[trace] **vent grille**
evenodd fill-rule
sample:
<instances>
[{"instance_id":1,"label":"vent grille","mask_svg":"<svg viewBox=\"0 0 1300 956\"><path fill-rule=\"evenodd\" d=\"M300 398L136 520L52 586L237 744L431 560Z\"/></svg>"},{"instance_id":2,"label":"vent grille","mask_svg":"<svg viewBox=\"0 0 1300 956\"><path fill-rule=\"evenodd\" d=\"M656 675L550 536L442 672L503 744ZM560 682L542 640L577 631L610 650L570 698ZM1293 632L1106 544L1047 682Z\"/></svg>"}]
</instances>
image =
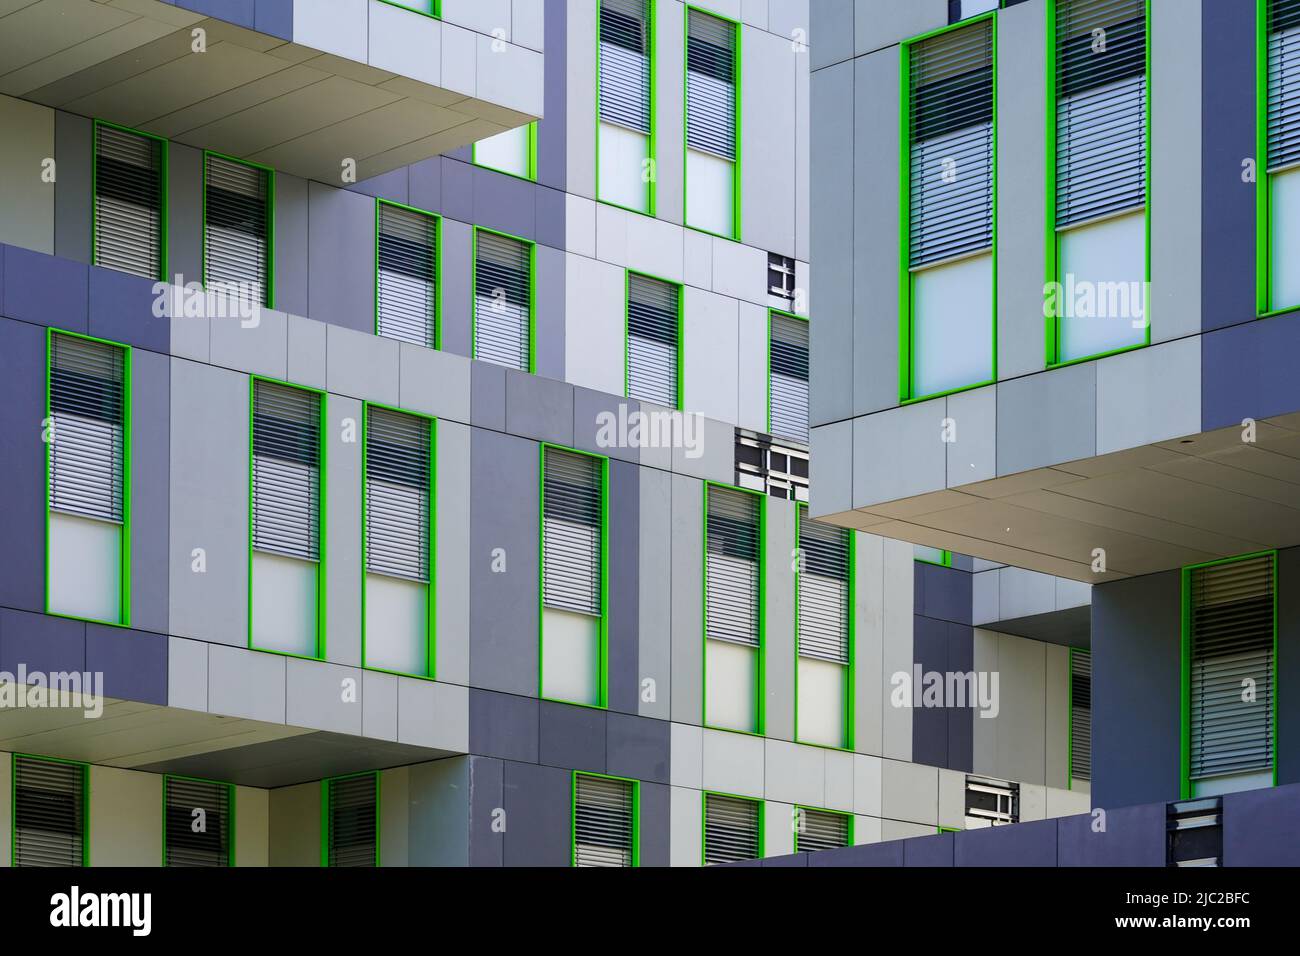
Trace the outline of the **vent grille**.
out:
<instances>
[{"instance_id":1,"label":"vent grille","mask_svg":"<svg viewBox=\"0 0 1300 956\"><path fill-rule=\"evenodd\" d=\"M1090 653L1072 648L1070 652L1071 710L1071 765L1070 776L1075 779L1090 780L1091 772L1091 660Z\"/></svg>"},{"instance_id":2,"label":"vent grille","mask_svg":"<svg viewBox=\"0 0 1300 956\"><path fill-rule=\"evenodd\" d=\"M601 530L603 475L602 459L547 447L544 455L543 594L546 606L597 616L601 613Z\"/></svg>"},{"instance_id":3,"label":"vent grille","mask_svg":"<svg viewBox=\"0 0 1300 956\"><path fill-rule=\"evenodd\" d=\"M672 408L677 406L678 378L678 323L680 286L635 274L628 274L628 396Z\"/></svg>"},{"instance_id":4,"label":"vent grille","mask_svg":"<svg viewBox=\"0 0 1300 956\"><path fill-rule=\"evenodd\" d=\"M708 492L706 583L706 637L757 647L759 643L759 519L761 498L754 494L710 486Z\"/></svg>"},{"instance_id":5,"label":"vent grille","mask_svg":"<svg viewBox=\"0 0 1300 956\"><path fill-rule=\"evenodd\" d=\"M436 344L437 301L436 278L437 217L379 202L378 330L379 335L431 348Z\"/></svg>"},{"instance_id":6,"label":"vent grille","mask_svg":"<svg viewBox=\"0 0 1300 956\"><path fill-rule=\"evenodd\" d=\"M848 616L849 606L849 532L845 529L821 523L807 518L807 506L801 504L799 518L799 548L801 568L798 578L798 647L800 655L840 664L849 664Z\"/></svg>"},{"instance_id":7,"label":"vent grille","mask_svg":"<svg viewBox=\"0 0 1300 956\"><path fill-rule=\"evenodd\" d=\"M795 852L811 852L849 846L849 823L850 819L848 815L821 810L798 808L799 817L795 840Z\"/></svg>"},{"instance_id":8,"label":"vent grille","mask_svg":"<svg viewBox=\"0 0 1300 956\"><path fill-rule=\"evenodd\" d=\"M760 858L759 826L760 805L758 801L705 793L705 864L720 864Z\"/></svg>"},{"instance_id":9,"label":"vent grille","mask_svg":"<svg viewBox=\"0 0 1300 956\"><path fill-rule=\"evenodd\" d=\"M1300 163L1300 0L1268 0L1268 37L1267 70L1268 87L1267 130L1268 169L1271 173Z\"/></svg>"},{"instance_id":10,"label":"vent grille","mask_svg":"<svg viewBox=\"0 0 1300 956\"><path fill-rule=\"evenodd\" d=\"M328 804L328 865L332 867L376 867L377 843L377 777L374 773L357 776L333 779L327 782Z\"/></svg>"},{"instance_id":11,"label":"vent grille","mask_svg":"<svg viewBox=\"0 0 1300 956\"><path fill-rule=\"evenodd\" d=\"M254 389L253 450L253 545L255 549L311 561L319 559L320 434L321 430L320 396L316 393L257 380Z\"/></svg>"},{"instance_id":12,"label":"vent grille","mask_svg":"<svg viewBox=\"0 0 1300 956\"><path fill-rule=\"evenodd\" d=\"M164 146L159 139L95 123L95 264L151 279L162 279L162 169Z\"/></svg>"},{"instance_id":13,"label":"vent grille","mask_svg":"<svg viewBox=\"0 0 1300 956\"><path fill-rule=\"evenodd\" d=\"M809 324L807 320L789 317L773 313L771 317L770 336L770 428L773 435L803 443L808 443L809 401Z\"/></svg>"},{"instance_id":14,"label":"vent grille","mask_svg":"<svg viewBox=\"0 0 1300 956\"><path fill-rule=\"evenodd\" d=\"M49 504L55 511L120 523L123 517L125 378L126 351L120 347L54 332L51 339L49 403L53 426L53 439L49 446Z\"/></svg>"},{"instance_id":15,"label":"vent grille","mask_svg":"<svg viewBox=\"0 0 1300 956\"><path fill-rule=\"evenodd\" d=\"M231 786L224 784L168 776L165 781L166 793L166 865L170 867L226 867L230 865L230 814Z\"/></svg>"},{"instance_id":16,"label":"vent grille","mask_svg":"<svg viewBox=\"0 0 1300 956\"><path fill-rule=\"evenodd\" d=\"M372 406L368 408L366 443L366 541L367 571L426 583L430 580L429 559L431 430L429 420Z\"/></svg>"},{"instance_id":17,"label":"vent grille","mask_svg":"<svg viewBox=\"0 0 1300 956\"><path fill-rule=\"evenodd\" d=\"M687 62L687 144L691 148L711 153L728 160L735 160L736 103L735 98L735 55L736 33L734 24L692 9L688 11Z\"/></svg>"},{"instance_id":18,"label":"vent grille","mask_svg":"<svg viewBox=\"0 0 1300 956\"><path fill-rule=\"evenodd\" d=\"M205 284L212 289L218 289L252 303L269 306L270 192L270 171L230 160L208 153L205 157L205 202L204 269Z\"/></svg>"},{"instance_id":19,"label":"vent grille","mask_svg":"<svg viewBox=\"0 0 1300 956\"><path fill-rule=\"evenodd\" d=\"M481 230L476 233L475 294L476 301L475 358L523 371L530 371L531 275L531 246L521 241Z\"/></svg>"},{"instance_id":20,"label":"vent grille","mask_svg":"<svg viewBox=\"0 0 1300 956\"><path fill-rule=\"evenodd\" d=\"M581 867L629 867L633 865L634 843L634 786L633 782L580 774L575 776L574 865Z\"/></svg>"},{"instance_id":21,"label":"vent grille","mask_svg":"<svg viewBox=\"0 0 1300 956\"><path fill-rule=\"evenodd\" d=\"M24 756L14 756L14 828L13 865L17 867L64 867L84 865L85 799L85 766Z\"/></svg>"},{"instance_id":22,"label":"vent grille","mask_svg":"<svg viewBox=\"0 0 1300 956\"><path fill-rule=\"evenodd\" d=\"M649 17L648 0L600 0L600 116L602 120L618 124L646 134L650 133L650 103L651 99Z\"/></svg>"}]
</instances>

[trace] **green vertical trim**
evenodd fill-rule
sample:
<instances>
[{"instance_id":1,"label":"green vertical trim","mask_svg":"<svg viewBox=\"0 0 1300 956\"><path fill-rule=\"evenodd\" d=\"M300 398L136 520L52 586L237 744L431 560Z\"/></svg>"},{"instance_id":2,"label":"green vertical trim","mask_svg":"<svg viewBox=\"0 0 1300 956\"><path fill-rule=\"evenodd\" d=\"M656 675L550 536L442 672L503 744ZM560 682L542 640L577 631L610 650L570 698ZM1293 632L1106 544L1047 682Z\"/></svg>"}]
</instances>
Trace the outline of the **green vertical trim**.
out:
<instances>
[{"instance_id":1,"label":"green vertical trim","mask_svg":"<svg viewBox=\"0 0 1300 956\"><path fill-rule=\"evenodd\" d=\"M1058 265L1059 249L1056 229L1057 207L1057 121L1058 101L1056 77L1057 71L1057 0L1046 0L1045 104L1045 148L1044 171L1045 177L1044 228L1045 286L1049 288L1058 281ZM1045 367L1050 368L1059 361L1058 317L1044 314L1045 347Z\"/></svg>"},{"instance_id":2,"label":"green vertical trim","mask_svg":"<svg viewBox=\"0 0 1300 956\"><path fill-rule=\"evenodd\" d=\"M632 807L631 812L631 867L637 868L641 866L640 850L640 781L634 778L618 776L598 772L573 770L571 775L570 836L570 867L577 867L576 811L577 807L577 782L579 777L599 778L618 781L631 784Z\"/></svg>"},{"instance_id":3,"label":"green vertical trim","mask_svg":"<svg viewBox=\"0 0 1300 956\"><path fill-rule=\"evenodd\" d=\"M1074 735L1073 712L1073 661L1077 652L1075 648L1070 647L1067 654L1067 693L1066 697L1067 707L1067 746L1066 750L1067 764L1066 789L1073 790L1073 749Z\"/></svg>"},{"instance_id":4,"label":"green vertical trim","mask_svg":"<svg viewBox=\"0 0 1300 956\"><path fill-rule=\"evenodd\" d=\"M262 306L274 309L275 241L275 183L276 171L271 167L212 150L204 150L202 154L201 209L201 282L206 290L207 285L208 243L207 191L208 181L208 157L212 156L234 164L257 170L265 174L267 209L265 242L267 246L267 272L263 278L264 290Z\"/></svg>"}]
</instances>

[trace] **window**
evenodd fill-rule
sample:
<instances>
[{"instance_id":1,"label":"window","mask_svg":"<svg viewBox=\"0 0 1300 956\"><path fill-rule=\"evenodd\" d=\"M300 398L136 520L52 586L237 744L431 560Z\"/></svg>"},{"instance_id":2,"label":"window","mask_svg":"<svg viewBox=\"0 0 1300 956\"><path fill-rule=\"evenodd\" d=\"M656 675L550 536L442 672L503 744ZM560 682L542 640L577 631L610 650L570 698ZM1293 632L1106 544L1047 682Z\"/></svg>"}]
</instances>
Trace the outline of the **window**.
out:
<instances>
[{"instance_id":1,"label":"window","mask_svg":"<svg viewBox=\"0 0 1300 956\"><path fill-rule=\"evenodd\" d=\"M853 818L851 814L801 807L796 807L795 852L815 852L820 850L844 847L852 845Z\"/></svg>"},{"instance_id":2,"label":"window","mask_svg":"<svg viewBox=\"0 0 1300 956\"><path fill-rule=\"evenodd\" d=\"M597 195L600 200L653 216L655 196L654 156L654 53L652 0L599 0L598 51L599 115L597 135Z\"/></svg>"},{"instance_id":3,"label":"window","mask_svg":"<svg viewBox=\"0 0 1300 956\"><path fill-rule=\"evenodd\" d=\"M994 68L995 20L988 17L903 46L908 87L905 110L907 162L903 211L908 239L900 297L909 332L902 346L902 399L931 396L987 382L994 377L993 337L995 248L994 243L994 184L996 133L993 122L996 85Z\"/></svg>"},{"instance_id":4,"label":"window","mask_svg":"<svg viewBox=\"0 0 1300 956\"><path fill-rule=\"evenodd\" d=\"M638 793L639 787L636 781L599 775L575 772L573 779L574 800L572 865L578 867L630 867L639 865L637 841Z\"/></svg>"},{"instance_id":5,"label":"window","mask_svg":"<svg viewBox=\"0 0 1300 956\"><path fill-rule=\"evenodd\" d=\"M233 788L227 784L182 777L165 776L164 865L170 867L227 867L233 865Z\"/></svg>"},{"instance_id":6,"label":"window","mask_svg":"<svg viewBox=\"0 0 1300 956\"><path fill-rule=\"evenodd\" d=\"M705 865L727 863L761 858L763 854L762 801L705 792L703 800L705 820L703 856Z\"/></svg>"},{"instance_id":7,"label":"window","mask_svg":"<svg viewBox=\"0 0 1300 956\"><path fill-rule=\"evenodd\" d=\"M378 775L374 773L363 773L324 781L325 845L322 849L322 865L330 867L377 867L379 862Z\"/></svg>"},{"instance_id":8,"label":"window","mask_svg":"<svg viewBox=\"0 0 1300 956\"><path fill-rule=\"evenodd\" d=\"M438 278L439 216L379 199L377 206L376 334L431 348L437 347L439 300Z\"/></svg>"},{"instance_id":9,"label":"window","mask_svg":"<svg viewBox=\"0 0 1300 956\"><path fill-rule=\"evenodd\" d=\"M1264 313L1300 305L1300 227L1300 0L1268 0L1260 28L1266 31L1266 55L1260 63L1261 87L1267 91L1267 122L1259 125L1261 173L1257 176L1259 201L1258 217L1264 231L1259 243L1260 274L1258 311Z\"/></svg>"},{"instance_id":10,"label":"window","mask_svg":"<svg viewBox=\"0 0 1300 956\"><path fill-rule=\"evenodd\" d=\"M322 587L322 530L320 516L323 417L320 393L254 378L252 385L252 443L250 601L250 642L252 647L309 657L318 655L318 610Z\"/></svg>"},{"instance_id":11,"label":"window","mask_svg":"<svg viewBox=\"0 0 1300 956\"><path fill-rule=\"evenodd\" d=\"M762 612L762 527L763 497L755 493L706 483L705 642L705 726L761 734Z\"/></svg>"},{"instance_id":12,"label":"window","mask_svg":"<svg viewBox=\"0 0 1300 956\"><path fill-rule=\"evenodd\" d=\"M16 867L62 867L86 865L86 807L87 769L84 765L66 761L19 755L13 755L14 790L12 865Z\"/></svg>"},{"instance_id":13,"label":"window","mask_svg":"<svg viewBox=\"0 0 1300 956\"><path fill-rule=\"evenodd\" d=\"M536 180L536 143L537 125L536 122L510 129L475 143L472 148L472 157L474 164L530 180Z\"/></svg>"},{"instance_id":14,"label":"window","mask_svg":"<svg viewBox=\"0 0 1300 956\"><path fill-rule=\"evenodd\" d=\"M1049 97L1048 154L1056 157L1052 171L1055 195L1049 257L1048 338L1048 362L1068 362L1143 344L1147 341L1146 300L1147 76L1146 0L1058 0L1048 17L1054 25L1051 54L1055 66Z\"/></svg>"},{"instance_id":15,"label":"window","mask_svg":"<svg viewBox=\"0 0 1300 956\"><path fill-rule=\"evenodd\" d=\"M433 677L433 647L431 639L434 595L432 589L433 538L432 477L434 448L433 425L430 419L367 404L364 443L365 580L363 650L363 666L409 675Z\"/></svg>"},{"instance_id":16,"label":"window","mask_svg":"<svg viewBox=\"0 0 1300 956\"><path fill-rule=\"evenodd\" d=\"M950 551L921 545L914 545L914 560L946 567L952 567L952 555Z\"/></svg>"},{"instance_id":17,"label":"window","mask_svg":"<svg viewBox=\"0 0 1300 956\"><path fill-rule=\"evenodd\" d=\"M686 104L686 225L738 241L740 234L737 196L739 185L739 117L738 26L734 22L687 7Z\"/></svg>"},{"instance_id":18,"label":"window","mask_svg":"<svg viewBox=\"0 0 1300 956\"><path fill-rule=\"evenodd\" d=\"M94 191L93 264L155 280L166 279L166 252L164 247L166 142L160 138L95 121Z\"/></svg>"},{"instance_id":19,"label":"window","mask_svg":"<svg viewBox=\"0 0 1300 956\"><path fill-rule=\"evenodd\" d=\"M475 227L474 318L474 358L525 371L533 371L532 353L533 274L534 248L533 243Z\"/></svg>"},{"instance_id":20,"label":"window","mask_svg":"<svg viewBox=\"0 0 1300 956\"><path fill-rule=\"evenodd\" d=\"M769 295L776 296L793 306L795 294L796 271L795 262L793 258L769 252L768 257L768 269Z\"/></svg>"},{"instance_id":21,"label":"window","mask_svg":"<svg viewBox=\"0 0 1300 956\"><path fill-rule=\"evenodd\" d=\"M1070 758L1069 779L1071 789L1078 783L1087 785L1091 775L1091 659L1090 652L1072 648L1069 653L1070 669Z\"/></svg>"},{"instance_id":22,"label":"window","mask_svg":"<svg viewBox=\"0 0 1300 956\"><path fill-rule=\"evenodd\" d=\"M1220 867L1223 854L1223 809L1221 796L1168 803L1166 807L1166 858L1168 867Z\"/></svg>"},{"instance_id":23,"label":"window","mask_svg":"<svg viewBox=\"0 0 1300 956\"><path fill-rule=\"evenodd\" d=\"M1015 823L1019 821L1019 784L975 776L966 776L966 789L965 828L971 829Z\"/></svg>"},{"instance_id":24,"label":"window","mask_svg":"<svg viewBox=\"0 0 1300 956\"><path fill-rule=\"evenodd\" d=\"M541 697L594 706L605 706L605 648L606 632L604 584L606 575L605 504L606 458L542 445L543 488L542 539L542 596Z\"/></svg>"},{"instance_id":25,"label":"window","mask_svg":"<svg viewBox=\"0 0 1300 956\"><path fill-rule=\"evenodd\" d=\"M999 0L948 0L948 18L950 24L987 12L998 9Z\"/></svg>"},{"instance_id":26,"label":"window","mask_svg":"<svg viewBox=\"0 0 1300 956\"><path fill-rule=\"evenodd\" d=\"M809 424L809 324L807 318L769 311L769 430L774 436L807 444Z\"/></svg>"},{"instance_id":27,"label":"window","mask_svg":"<svg viewBox=\"0 0 1300 956\"><path fill-rule=\"evenodd\" d=\"M46 608L48 612L116 624L129 623L129 573L130 537L128 532L130 455L129 428L129 348L64 332L50 331L48 340L49 370L46 431L47 477L47 535Z\"/></svg>"},{"instance_id":28,"label":"window","mask_svg":"<svg viewBox=\"0 0 1300 956\"><path fill-rule=\"evenodd\" d=\"M792 442L782 442L748 430L737 428L735 449L736 469L735 483L738 487L757 491L768 496L789 500L809 501L809 455L807 449Z\"/></svg>"},{"instance_id":29,"label":"window","mask_svg":"<svg viewBox=\"0 0 1300 956\"><path fill-rule=\"evenodd\" d=\"M852 536L848 530L809 519L807 505L797 505L798 571L796 576L797 602L797 690L796 739L801 742L840 748L851 747L849 720L852 695Z\"/></svg>"},{"instance_id":30,"label":"window","mask_svg":"<svg viewBox=\"0 0 1300 956\"><path fill-rule=\"evenodd\" d=\"M627 275L627 396L671 408L680 407L680 371L681 286L629 271Z\"/></svg>"},{"instance_id":31,"label":"window","mask_svg":"<svg viewBox=\"0 0 1300 956\"><path fill-rule=\"evenodd\" d=\"M1189 568L1184 573L1186 618L1184 644L1186 703L1185 763L1186 797L1201 797L1273 785L1275 769L1275 727L1276 555L1267 553Z\"/></svg>"},{"instance_id":32,"label":"window","mask_svg":"<svg viewBox=\"0 0 1300 956\"><path fill-rule=\"evenodd\" d=\"M230 159L207 151L204 156L205 164L204 211L204 286L210 290L219 291L245 302L269 307L273 301L272 288L273 284L272 263L273 173L269 168Z\"/></svg>"}]
</instances>

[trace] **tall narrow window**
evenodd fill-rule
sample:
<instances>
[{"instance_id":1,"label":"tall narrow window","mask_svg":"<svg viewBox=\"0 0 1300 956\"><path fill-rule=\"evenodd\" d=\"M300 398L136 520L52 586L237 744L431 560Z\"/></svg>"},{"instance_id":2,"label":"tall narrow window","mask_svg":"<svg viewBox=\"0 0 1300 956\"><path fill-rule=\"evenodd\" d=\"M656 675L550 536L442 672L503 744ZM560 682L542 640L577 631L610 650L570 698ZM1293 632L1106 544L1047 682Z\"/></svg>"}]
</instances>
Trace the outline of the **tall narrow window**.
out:
<instances>
[{"instance_id":1,"label":"tall narrow window","mask_svg":"<svg viewBox=\"0 0 1300 956\"><path fill-rule=\"evenodd\" d=\"M473 146L473 162L478 165L527 179L536 179L536 140L537 126L535 122L507 130L477 142Z\"/></svg>"},{"instance_id":2,"label":"tall narrow window","mask_svg":"<svg viewBox=\"0 0 1300 956\"><path fill-rule=\"evenodd\" d=\"M129 131L96 121L94 128L95 142L93 264L152 279L165 279L165 256L163 241L165 199L164 188L165 142L159 138Z\"/></svg>"},{"instance_id":3,"label":"tall narrow window","mask_svg":"<svg viewBox=\"0 0 1300 956\"><path fill-rule=\"evenodd\" d=\"M249 304L271 306L272 189L274 175L270 169L230 159L211 153L205 153L204 234L204 285Z\"/></svg>"},{"instance_id":4,"label":"tall narrow window","mask_svg":"<svg viewBox=\"0 0 1300 956\"><path fill-rule=\"evenodd\" d=\"M1266 174L1259 177L1259 188L1262 192L1261 220L1267 222L1267 254L1259 309L1264 312L1300 305L1300 0L1267 0L1266 23L1260 26L1267 31L1267 57L1261 69L1266 70L1267 122L1262 132Z\"/></svg>"},{"instance_id":5,"label":"tall narrow window","mask_svg":"<svg viewBox=\"0 0 1300 956\"><path fill-rule=\"evenodd\" d=\"M1048 298L1048 314L1055 324L1055 362L1071 361L1146 342L1146 220L1147 159L1146 0L1057 0L1055 9L1054 76L1055 213L1054 274L1049 277L1059 291Z\"/></svg>"},{"instance_id":6,"label":"tall narrow window","mask_svg":"<svg viewBox=\"0 0 1300 956\"><path fill-rule=\"evenodd\" d=\"M650 402L670 408L678 408L680 367L679 326L681 286L629 272L627 278L627 393L629 397Z\"/></svg>"},{"instance_id":7,"label":"tall narrow window","mask_svg":"<svg viewBox=\"0 0 1300 956\"><path fill-rule=\"evenodd\" d=\"M762 801L705 792L704 797L704 842L703 853L705 865L727 863L761 858L763 852L762 827Z\"/></svg>"},{"instance_id":8,"label":"tall narrow window","mask_svg":"<svg viewBox=\"0 0 1300 956\"><path fill-rule=\"evenodd\" d=\"M49 333L48 482L47 611L116 624L127 623L129 606L124 586L130 539L126 531L128 507L129 444L127 438L129 348L59 332Z\"/></svg>"},{"instance_id":9,"label":"tall narrow window","mask_svg":"<svg viewBox=\"0 0 1300 956\"><path fill-rule=\"evenodd\" d=\"M64 867L85 865L86 809L86 767L80 764L19 755L15 755L13 765L14 830L13 834L12 865L16 867Z\"/></svg>"},{"instance_id":10,"label":"tall narrow window","mask_svg":"<svg viewBox=\"0 0 1300 956\"><path fill-rule=\"evenodd\" d=\"M686 225L731 238L739 239L737 207L739 149L738 142L738 29L736 23L687 7L686 138Z\"/></svg>"},{"instance_id":11,"label":"tall narrow window","mask_svg":"<svg viewBox=\"0 0 1300 956\"><path fill-rule=\"evenodd\" d=\"M378 775L373 772L325 780L325 811L326 816L324 857L323 864L330 867L373 867L378 865Z\"/></svg>"},{"instance_id":12,"label":"tall narrow window","mask_svg":"<svg viewBox=\"0 0 1300 956\"><path fill-rule=\"evenodd\" d=\"M227 867L232 865L232 787L228 784L167 775L165 779L165 830L164 865L170 867Z\"/></svg>"},{"instance_id":13,"label":"tall narrow window","mask_svg":"<svg viewBox=\"0 0 1300 956\"><path fill-rule=\"evenodd\" d=\"M1200 797L1273 785L1275 758L1275 553L1271 553L1193 568L1186 572L1188 595L1188 759L1189 797Z\"/></svg>"},{"instance_id":14,"label":"tall narrow window","mask_svg":"<svg viewBox=\"0 0 1300 956\"><path fill-rule=\"evenodd\" d=\"M637 865L636 829L637 781L574 772L573 865L579 867L629 867Z\"/></svg>"},{"instance_id":15,"label":"tall narrow window","mask_svg":"<svg viewBox=\"0 0 1300 956\"><path fill-rule=\"evenodd\" d=\"M769 313L769 431L775 436L807 444L809 421L809 320L773 311Z\"/></svg>"},{"instance_id":16,"label":"tall narrow window","mask_svg":"<svg viewBox=\"0 0 1300 956\"><path fill-rule=\"evenodd\" d=\"M924 397L986 382L993 377L994 201L995 135L993 120L995 95L994 58L994 19L988 18L904 46L909 85L907 119L908 134L907 203L908 232L907 273L902 289L902 304L910 319L910 339L903 350L910 356L902 391L904 398Z\"/></svg>"},{"instance_id":17,"label":"tall narrow window","mask_svg":"<svg viewBox=\"0 0 1300 956\"><path fill-rule=\"evenodd\" d=\"M597 706L604 705L604 591L605 558L604 521L606 462L604 458L543 445L542 584L542 660L541 689L542 697Z\"/></svg>"},{"instance_id":18,"label":"tall narrow window","mask_svg":"<svg viewBox=\"0 0 1300 956\"><path fill-rule=\"evenodd\" d=\"M798 740L833 747L850 747L848 720L852 690L851 675L851 531L808 519L806 505L800 504L798 518L799 571L797 575L798 609L797 654Z\"/></svg>"},{"instance_id":19,"label":"tall narrow window","mask_svg":"<svg viewBox=\"0 0 1300 956\"><path fill-rule=\"evenodd\" d=\"M759 713L761 657L762 496L750 492L706 484L707 532L705 578L705 659L706 683L704 722L707 726L747 732L761 732Z\"/></svg>"},{"instance_id":20,"label":"tall narrow window","mask_svg":"<svg viewBox=\"0 0 1300 956\"><path fill-rule=\"evenodd\" d=\"M251 572L251 642L254 647L310 657L317 655L321 554L320 498L322 461L322 414L320 393L255 379L253 385L252 539Z\"/></svg>"},{"instance_id":21,"label":"tall narrow window","mask_svg":"<svg viewBox=\"0 0 1300 956\"><path fill-rule=\"evenodd\" d=\"M1089 652L1072 648L1069 653L1070 669L1070 770L1069 775L1071 787L1081 784L1086 788L1091 776L1091 657Z\"/></svg>"},{"instance_id":22,"label":"tall narrow window","mask_svg":"<svg viewBox=\"0 0 1300 956\"><path fill-rule=\"evenodd\" d=\"M437 216L383 201L377 201L378 257L376 295L376 334L431 348L437 345L437 260L439 220Z\"/></svg>"},{"instance_id":23,"label":"tall narrow window","mask_svg":"<svg viewBox=\"0 0 1300 956\"><path fill-rule=\"evenodd\" d=\"M532 371L532 284L533 244L479 228L476 232L475 271L475 358L524 371Z\"/></svg>"},{"instance_id":24,"label":"tall narrow window","mask_svg":"<svg viewBox=\"0 0 1300 956\"><path fill-rule=\"evenodd\" d=\"M852 842L852 830L853 818L851 814L801 807L796 808L795 852L812 852L849 846Z\"/></svg>"},{"instance_id":25,"label":"tall narrow window","mask_svg":"<svg viewBox=\"0 0 1300 956\"><path fill-rule=\"evenodd\" d=\"M365 543L366 553L364 666L418 676L432 676L431 632L431 519L432 429L429 419L367 405L367 425L365 437Z\"/></svg>"},{"instance_id":26,"label":"tall narrow window","mask_svg":"<svg viewBox=\"0 0 1300 956\"><path fill-rule=\"evenodd\" d=\"M599 55L598 198L640 212L653 214L654 188L653 163L653 43L651 27L651 0L599 0Z\"/></svg>"}]
</instances>

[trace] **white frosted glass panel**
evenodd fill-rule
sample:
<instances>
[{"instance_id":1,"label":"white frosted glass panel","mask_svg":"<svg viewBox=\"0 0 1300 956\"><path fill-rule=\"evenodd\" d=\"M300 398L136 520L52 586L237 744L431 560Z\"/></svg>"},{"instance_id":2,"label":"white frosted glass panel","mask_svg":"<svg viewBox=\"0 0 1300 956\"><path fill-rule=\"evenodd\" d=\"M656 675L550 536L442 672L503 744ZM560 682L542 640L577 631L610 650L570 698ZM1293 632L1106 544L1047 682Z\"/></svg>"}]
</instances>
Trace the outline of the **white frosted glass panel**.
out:
<instances>
[{"instance_id":1,"label":"white frosted glass panel","mask_svg":"<svg viewBox=\"0 0 1300 956\"><path fill-rule=\"evenodd\" d=\"M834 747L845 747L847 666L826 661L800 657L798 663L798 741Z\"/></svg>"},{"instance_id":2,"label":"white frosted glass panel","mask_svg":"<svg viewBox=\"0 0 1300 956\"><path fill-rule=\"evenodd\" d=\"M1058 235L1058 280L1059 284L1058 361L1066 361L1088 357L1145 342L1145 217L1142 211L1064 231Z\"/></svg>"},{"instance_id":3,"label":"white frosted glass panel","mask_svg":"<svg viewBox=\"0 0 1300 956\"><path fill-rule=\"evenodd\" d=\"M524 177L528 177L528 125L514 128L477 142L474 147L474 161L479 165Z\"/></svg>"},{"instance_id":4,"label":"white frosted glass panel","mask_svg":"<svg viewBox=\"0 0 1300 956\"><path fill-rule=\"evenodd\" d=\"M428 630L428 586L420 582L376 574L366 574L366 629L365 666L420 676L428 676L427 634Z\"/></svg>"},{"instance_id":5,"label":"white frosted glass panel","mask_svg":"<svg viewBox=\"0 0 1300 956\"><path fill-rule=\"evenodd\" d=\"M113 623L120 622L121 525L51 511L49 515L48 599L50 612Z\"/></svg>"},{"instance_id":6,"label":"white frosted glass panel","mask_svg":"<svg viewBox=\"0 0 1300 956\"><path fill-rule=\"evenodd\" d=\"M756 672L757 648L720 640L706 640L706 670L707 674L705 723L711 727L749 732L757 731L756 698Z\"/></svg>"},{"instance_id":7,"label":"white frosted glass panel","mask_svg":"<svg viewBox=\"0 0 1300 956\"><path fill-rule=\"evenodd\" d=\"M687 202L686 213L687 225L725 236L730 237L733 229L733 164L719 157L698 151L687 149Z\"/></svg>"},{"instance_id":8,"label":"white frosted glass panel","mask_svg":"<svg viewBox=\"0 0 1300 956\"><path fill-rule=\"evenodd\" d=\"M262 552L252 552L252 645L257 648L314 657L317 651L317 565L313 562Z\"/></svg>"},{"instance_id":9,"label":"white frosted glass panel","mask_svg":"<svg viewBox=\"0 0 1300 956\"><path fill-rule=\"evenodd\" d=\"M543 614L542 692L544 697L556 700L595 705L599 704L599 618L574 612L545 608Z\"/></svg>"},{"instance_id":10,"label":"white frosted glass panel","mask_svg":"<svg viewBox=\"0 0 1300 956\"><path fill-rule=\"evenodd\" d=\"M1280 309L1300 305L1300 166L1271 177L1272 202L1270 212L1271 252L1271 308Z\"/></svg>"},{"instance_id":11,"label":"white frosted glass panel","mask_svg":"<svg viewBox=\"0 0 1300 956\"><path fill-rule=\"evenodd\" d=\"M601 122L599 129L599 199L642 212L647 212L647 186L642 177L648 150L648 138L643 134L617 125Z\"/></svg>"},{"instance_id":12,"label":"white frosted glass panel","mask_svg":"<svg viewBox=\"0 0 1300 956\"><path fill-rule=\"evenodd\" d=\"M1193 781L1193 797L1207 797L1274 786L1272 770L1264 770L1202 779Z\"/></svg>"},{"instance_id":13,"label":"white frosted glass panel","mask_svg":"<svg viewBox=\"0 0 1300 956\"><path fill-rule=\"evenodd\" d=\"M914 545L914 558L920 560L938 564L943 564L943 549L920 545Z\"/></svg>"},{"instance_id":14,"label":"white frosted glass panel","mask_svg":"<svg viewBox=\"0 0 1300 956\"><path fill-rule=\"evenodd\" d=\"M992 255L984 254L917 271L913 276L912 359L912 396L918 397L973 385L992 378Z\"/></svg>"}]
</instances>

